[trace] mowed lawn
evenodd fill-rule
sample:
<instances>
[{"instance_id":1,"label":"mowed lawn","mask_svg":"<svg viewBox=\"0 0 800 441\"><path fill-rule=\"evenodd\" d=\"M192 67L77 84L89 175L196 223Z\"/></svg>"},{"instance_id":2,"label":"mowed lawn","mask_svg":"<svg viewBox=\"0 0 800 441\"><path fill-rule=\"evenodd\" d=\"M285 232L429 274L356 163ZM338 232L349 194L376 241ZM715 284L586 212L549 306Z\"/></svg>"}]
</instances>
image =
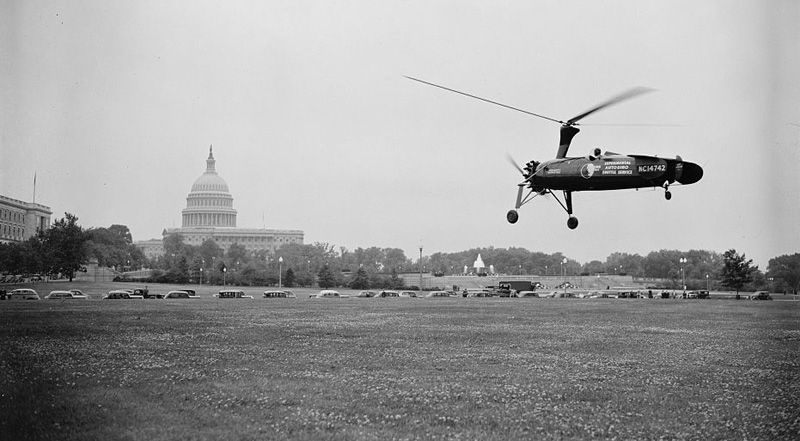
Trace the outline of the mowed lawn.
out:
<instances>
[{"instance_id":1,"label":"mowed lawn","mask_svg":"<svg viewBox=\"0 0 800 441\"><path fill-rule=\"evenodd\" d=\"M711 300L519 299L452 298L438 299L307 299L308 290L298 290L298 299L219 300L208 297L214 288L204 288L200 300L100 300L96 292L90 301L0 302L0 439L108 440L365 439L797 439L800 432L800 302ZM245 289L258 296L259 288Z\"/></svg>"}]
</instances>

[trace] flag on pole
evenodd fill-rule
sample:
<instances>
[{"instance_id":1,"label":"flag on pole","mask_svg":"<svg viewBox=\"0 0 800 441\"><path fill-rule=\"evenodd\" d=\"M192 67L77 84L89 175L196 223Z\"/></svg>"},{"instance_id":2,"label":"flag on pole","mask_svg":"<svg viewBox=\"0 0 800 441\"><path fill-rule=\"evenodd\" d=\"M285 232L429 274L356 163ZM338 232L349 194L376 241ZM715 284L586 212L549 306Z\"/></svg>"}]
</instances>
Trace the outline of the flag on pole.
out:
<instances>
[{"instance_id":1,"label":"flag on pole","mask_svg":"<svg viewBox=\"0 0 800 441\"><path fill-rule=\"evenodd\" d=\"M33 183L33 201L31 202L35 203L36 189L36 184L37 172L35 171Z\"/></svg>"}]
</instances>

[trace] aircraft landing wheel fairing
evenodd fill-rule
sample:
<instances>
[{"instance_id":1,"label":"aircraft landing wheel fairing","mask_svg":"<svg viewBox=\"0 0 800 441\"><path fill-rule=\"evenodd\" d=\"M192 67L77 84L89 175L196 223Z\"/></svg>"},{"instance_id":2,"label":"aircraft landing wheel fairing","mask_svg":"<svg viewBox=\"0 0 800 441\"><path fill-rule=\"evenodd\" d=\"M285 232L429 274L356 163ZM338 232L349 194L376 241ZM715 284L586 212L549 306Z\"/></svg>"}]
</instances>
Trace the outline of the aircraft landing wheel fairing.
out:
<instances>
[{"instance_id":1,"label":"aircraft landing wheel fairing","mask_svg":"<svg viewBox=\"0 0 800 441\"><path fill-rule=\"evenodd\" d=\"M578 220L576 217L572 216L571 215L568 219L567 224L568 228L573 230L577 228L578 224Z\"/></svg>"},{"instance_id":2,"label":"aircraft landing wheel fairing","mask_svg":"<svg viewBox=\"0 0 800 441\"><path fill-rule=\"evenodd\" d=\"M507 214L507 221L512 224L516 223L518 220L519 216L517 211L515 210L509 210Z\"/></svg>"}]
</instances>

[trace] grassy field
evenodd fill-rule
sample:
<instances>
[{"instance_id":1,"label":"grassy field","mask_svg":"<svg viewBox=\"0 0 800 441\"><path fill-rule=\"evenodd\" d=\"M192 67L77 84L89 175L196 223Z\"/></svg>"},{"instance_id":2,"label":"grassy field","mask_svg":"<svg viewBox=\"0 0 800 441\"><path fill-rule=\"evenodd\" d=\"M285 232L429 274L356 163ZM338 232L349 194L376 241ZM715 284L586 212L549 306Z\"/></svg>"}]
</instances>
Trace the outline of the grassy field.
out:
<instances>
[{"instance_id":1,"label":"grassy field","mask_svg":"<svg viewBox=\"0 0 800 441\"><path fill-rule=\"evenodd\" d=\"M512 299L458 298L432 299L307 299L308 290L297 290L297 299L96 301L107 289L134 286L116 283L78 286L93 295L90 301L0 302L0 439L107 440L358 439L798 439L800 425L800 303L717 300ZM198 293L207 297L218 288L203 287ZM56 284L36 286L42 296ZM161 292L174 287L150 286Z\"/></svg>"}]
</instances>

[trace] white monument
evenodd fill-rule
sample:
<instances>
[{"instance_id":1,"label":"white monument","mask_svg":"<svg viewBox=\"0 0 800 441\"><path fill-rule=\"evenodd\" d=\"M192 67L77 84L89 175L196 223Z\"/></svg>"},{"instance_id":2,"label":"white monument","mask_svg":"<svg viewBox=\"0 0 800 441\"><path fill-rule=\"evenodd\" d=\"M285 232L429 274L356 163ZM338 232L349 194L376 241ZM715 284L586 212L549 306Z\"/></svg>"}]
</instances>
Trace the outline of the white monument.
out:
<instances>
[{"instance_id":1,"label":"white monument","mask_svg":"<svg viewBox=\"0 0 800 441\"><path fill-rule=\"evenodd\" d=\"M482 271L485 267L484 262L483 262L480 254L478 254L478 256L473 266L478 274L482 273L484 271Z\"/></svg>"}]
</instances>

